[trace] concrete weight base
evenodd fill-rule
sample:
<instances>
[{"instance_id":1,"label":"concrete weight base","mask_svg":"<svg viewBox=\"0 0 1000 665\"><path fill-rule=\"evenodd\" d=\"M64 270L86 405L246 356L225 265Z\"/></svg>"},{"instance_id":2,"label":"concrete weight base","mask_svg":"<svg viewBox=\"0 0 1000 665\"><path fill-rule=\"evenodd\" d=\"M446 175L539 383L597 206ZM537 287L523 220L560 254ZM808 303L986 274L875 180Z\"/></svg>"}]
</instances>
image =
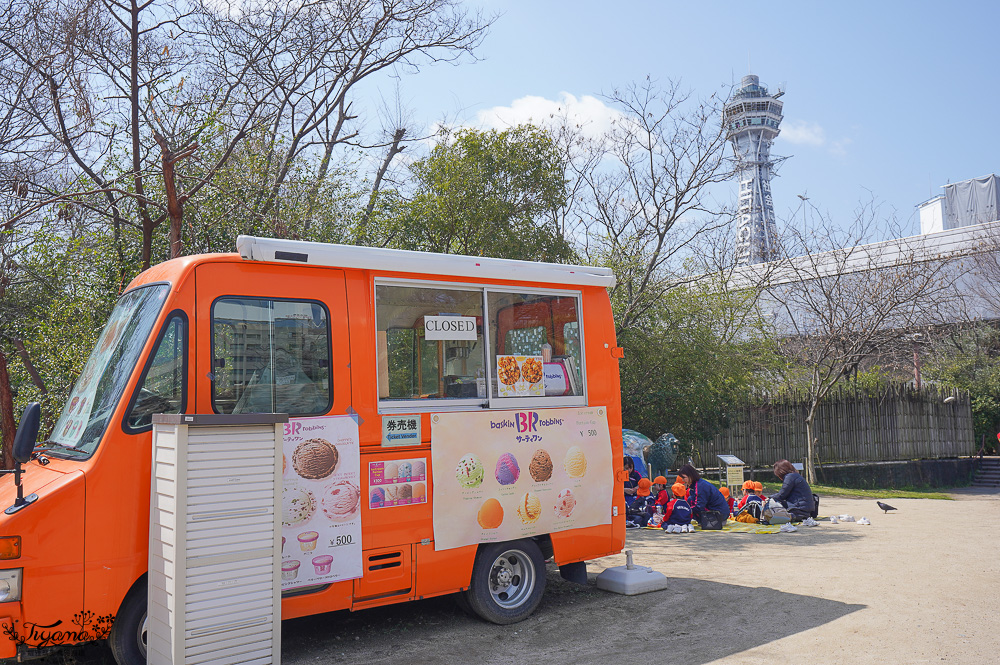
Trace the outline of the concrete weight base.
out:
<instances>
[{"instance_id":1,"label":"concrete weight base","mask_svg":"<svg viewBox=\"0 0 1000 665\"><path fill-rule=\"evenodd\" d=\"M636 595L665 589L668 585L667 579L664 575L649 568L635 565L633 561L633 555L631 550L625 550L627 561L626 566L619 566L607 569L598 575L596 582L598 588L623 595Z\"/></svg>"}]
</instances>

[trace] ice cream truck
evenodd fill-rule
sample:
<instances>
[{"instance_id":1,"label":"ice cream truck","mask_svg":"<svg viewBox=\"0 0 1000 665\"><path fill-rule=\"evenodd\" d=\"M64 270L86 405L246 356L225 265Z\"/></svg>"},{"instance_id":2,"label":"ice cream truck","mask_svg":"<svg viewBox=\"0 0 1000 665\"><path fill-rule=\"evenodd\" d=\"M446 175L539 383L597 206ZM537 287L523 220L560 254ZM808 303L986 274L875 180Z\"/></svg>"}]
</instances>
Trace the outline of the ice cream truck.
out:
<instances>
[{"instance_id":1,"label":"ice cream truck","mask_svg":"<svg viewBox=\"0 0 1000 665\"><path fill-rule=\"evenodd\" d=\"M132 665L146 660L152 429L155 414L287 414L282 466L281 615L285 619L339 610L357 610L447 594L485 620L506 624L528 617L542 597L549 560L569 579L586 580L585 560L621 552L625 537L623 496L618 491L622 461L619 349L607 288L616 280L609 269L348 246L240 236L236 253L191 256L168 261L139 274L121 296L47 440L25 453L21 473L2 477L0 525L0 658L31 658L61 646L107 638L118 663Z\"/></svg>"}]
</instances>

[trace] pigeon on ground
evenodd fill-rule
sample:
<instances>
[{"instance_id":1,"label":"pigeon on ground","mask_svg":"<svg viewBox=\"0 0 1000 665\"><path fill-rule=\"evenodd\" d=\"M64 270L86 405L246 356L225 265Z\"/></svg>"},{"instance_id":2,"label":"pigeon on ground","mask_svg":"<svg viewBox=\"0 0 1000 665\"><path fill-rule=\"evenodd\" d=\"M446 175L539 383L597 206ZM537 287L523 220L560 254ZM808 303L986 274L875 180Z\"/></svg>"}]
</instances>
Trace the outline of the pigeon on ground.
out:
<instances>
[{"instance_id":1,"label":"pigeon on ground","mask_svg":"<svg viewBox=\"0 0 1000 665\"><path fill-rule=\"evenodd\" d=\"M884 514L891 510L895 510L897 509L893 507L880 501L875 502L877 503L878 507L884 511Z\"/></svg>"}]
</instances>

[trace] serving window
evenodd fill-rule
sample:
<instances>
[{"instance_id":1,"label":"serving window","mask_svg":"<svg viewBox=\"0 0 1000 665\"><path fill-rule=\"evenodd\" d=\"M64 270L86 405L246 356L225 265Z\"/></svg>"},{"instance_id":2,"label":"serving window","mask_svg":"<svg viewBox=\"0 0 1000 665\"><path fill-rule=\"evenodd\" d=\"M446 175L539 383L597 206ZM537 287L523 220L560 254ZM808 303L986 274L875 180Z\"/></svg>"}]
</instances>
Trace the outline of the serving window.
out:
<instances>
[{"instance_id":1,"label":"serving window","mask_svg":"<svg viewBox=\"0 0 1000 665\"><path fill-rule=\"evenodd\" d=\"M585 396L583 361L581 353L579 298L571 295L539 294L489 291L487 298L490 339L491 397L499 399L521 397L542 398Z\"/></svg>"},{"instance_id":2,"label":"serving window","mask_svg":"<svg viewBox=\"0 0 1000 665\"><path fill-rule=\"evenodd\" d=\"M428 286L376 284L375 289L379 400L382 406L391 406L414 400L452 400L457 404L466 399L480 404L486 397L485 345L482 328L483 316L483 290Z\"/></svg>"}]
</instances>

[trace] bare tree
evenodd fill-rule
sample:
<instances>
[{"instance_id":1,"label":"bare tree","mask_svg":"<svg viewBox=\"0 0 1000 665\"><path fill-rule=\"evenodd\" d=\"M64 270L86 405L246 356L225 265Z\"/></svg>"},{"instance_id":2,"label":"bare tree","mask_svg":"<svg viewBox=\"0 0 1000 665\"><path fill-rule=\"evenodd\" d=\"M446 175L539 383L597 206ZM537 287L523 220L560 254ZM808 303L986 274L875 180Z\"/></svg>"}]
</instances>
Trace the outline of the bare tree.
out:
<instances>
[{"instance_id":1,"label":"bare tree","mask_svg":"<svg viewBox=\"0 0 1000 665\"><path fill-rule=\"evenodd\" d=\"M63 186L38 192L34 209L70 199L109 219L117 234L129 226L141 235L141 265L151 263L154 234L163 222L170 222L170 256L180 254L183 206L223 168L235 150L252 133L265 137L261 143L266 175L243 202L262 215L273 206L300 155L318 155L317 187L327 174L337 146L358 141L359 127L351 96L357 85L378 73L434 61L453 60L471 52L484 35L489 22L460 8L455 0L318 0L302 3L251 2L229 10L202 0L6 0L8 13L21 19L7 22L0 36L1 57L13 66L1 73L8 88L20 81L26 93L13 106L37 132L37 138L18 147L27 156L54 155L46 164L64 172Z\"/></svg>"},{"instance_id":2,"label":"bare tree","mask_svg":"<svg viewBox=\"0 0 1000 665\"><path fill-rule=\"evenodd\" d=\"M815 482L816 440L812 429L819 405L836 383L865 364L907 347L914 332L951 318L950 308L961 298L955 288L961 274L961 263L955 256L928 245L921 236L870 242L876 224L891 234L892 224L880 219L877 206L864 205L852 227L842 230L827 222L809 234L794 232L786 242L781 259L771 266L750 267L738 272L737 278L751 276L763 269L770 270L761 304L772 315L783 338L784 353L804 372L809 401L806 418L806 469L808 482Z\"/></svg>"},{"instance_id":3,"label":"bare tree","mask_svg":"<svg viewBox=\"0 0 1000 665\"><path fill-rule=\"evenodd\" d=\"M662 90L649 79L612 93L606 97L621 113L610 132L598 142L581 142L571 169L577 196L576 211L581 223L576 232L587 260L614 266L619 281L611 294L616 306L616 324L620 333L639 322L665 291L678 283L679 260L688 255L686 250L699 235L726 222L725 213L709 203L709 188L730 176L724 157L726 138L720 122L720 100L714 95L703 101L694 100L673 81Z\"/></svg>"}]
</instances>

